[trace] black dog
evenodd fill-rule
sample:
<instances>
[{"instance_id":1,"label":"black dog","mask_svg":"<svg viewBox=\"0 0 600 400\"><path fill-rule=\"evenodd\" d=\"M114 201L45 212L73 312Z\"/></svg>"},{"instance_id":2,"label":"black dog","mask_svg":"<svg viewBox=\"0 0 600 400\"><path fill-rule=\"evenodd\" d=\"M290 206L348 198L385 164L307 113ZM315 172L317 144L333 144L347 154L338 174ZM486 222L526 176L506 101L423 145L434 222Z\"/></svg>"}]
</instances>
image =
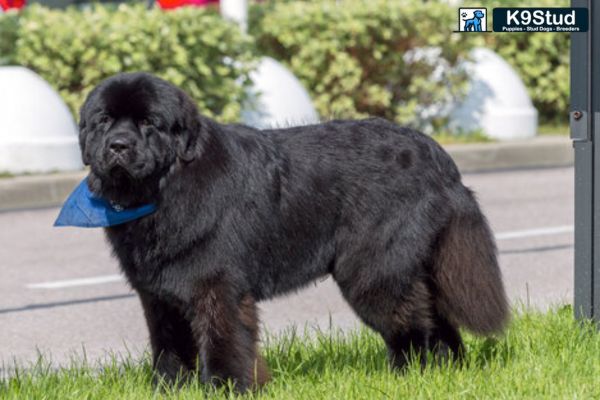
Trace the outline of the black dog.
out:
<instances>
[{"instance_id":1,"label":"black dog","mask_svg":"<svg viewBox=\"0 0 600 400\"><path fill-rule=\"evenodd\" d=\"M458 326L486 335L502 330L508 313L493 237L472 193L463 185L455 164L439 145L423 134L378 118L359 121L335 121L311 126L260 131L241 125L222 125L199 115L195 105L181 90L149 74L137 73L112 76L93 90L81 110L80 140L84 163L91 165L89 189L124 208L154 202L159 210L149 216L105 230L127 278L140 295L149 329L155 369L168 380L201 365L203 381L217 383L231 378L240 391L265 383L269 373L257 350L257 301L296 290L320 277L331 274L356 314L385 339L393 366L404 367L412 350L424 359L426 351L458 355L463 351Z\"/></svg>"}]
</instances>

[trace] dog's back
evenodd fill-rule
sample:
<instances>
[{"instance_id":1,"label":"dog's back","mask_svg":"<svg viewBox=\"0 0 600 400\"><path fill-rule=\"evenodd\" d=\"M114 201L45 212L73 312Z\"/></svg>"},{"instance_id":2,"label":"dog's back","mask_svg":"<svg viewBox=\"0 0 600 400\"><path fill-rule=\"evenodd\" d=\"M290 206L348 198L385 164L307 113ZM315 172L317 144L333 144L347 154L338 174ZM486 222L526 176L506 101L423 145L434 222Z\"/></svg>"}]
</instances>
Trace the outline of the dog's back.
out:
<instances>
[{"instance_id":1,"label":"dog's back","mask_svg":"<svg viewBox=\"0 0 600 400\"><path fill-rule=\"evenodd\" d=\"M306 194L308 204L314 199L314 207L323 209L311 223L315 228L335 221L331 246L333 258L329 267L344 296L364 322L382 334L396 360L403 360L408 345L419 347L418 341L444 346L459 354L462 348L458 327L463 326L476 333L489 334L500 331L508 318L508 308L497 260L494 239L473 195L462 183L457 167L445 151L430 138L416 131L379 119L361 121L334 121L314 126L267 132L275 138L295 175L288 180L288 184Z\"/></svg>"}]
</instances>

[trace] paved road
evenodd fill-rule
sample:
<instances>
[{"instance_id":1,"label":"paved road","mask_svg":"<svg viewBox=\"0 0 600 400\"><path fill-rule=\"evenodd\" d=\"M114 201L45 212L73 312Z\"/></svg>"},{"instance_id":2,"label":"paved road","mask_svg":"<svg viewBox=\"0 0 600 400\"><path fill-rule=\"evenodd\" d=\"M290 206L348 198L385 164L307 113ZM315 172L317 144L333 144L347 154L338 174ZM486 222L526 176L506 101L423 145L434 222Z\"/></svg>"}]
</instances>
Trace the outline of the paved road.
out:
<instances>
[{"instance_id":1,"label":"paved road","mask_svg":"<svg viewBox=\"0 0 600 400\"><path fill-rule=\"evenodd\" d=\"M88 359L102 358L109 352L137 354L146 347L147 335L138 300L120 278L116 263L111 257L101 231L69 228L56 229L51 227L58 209L0 213L0 364L25 363L35 359L38 351L51 357L54 362L62 363L85 349ZM465 175L464 182L476 191L498 239L501 264L510 298L530 306L544 308L554 304L570 302L572 297L573 221L573 168L560 168L486 173ZM346 328L357 324L356 318L345 304L332 281L328 279L291 296L262 304L262 320L268 330L278 332L292 324L328 327L331 321L334 325Z\"/></svg>"}]
</instances>

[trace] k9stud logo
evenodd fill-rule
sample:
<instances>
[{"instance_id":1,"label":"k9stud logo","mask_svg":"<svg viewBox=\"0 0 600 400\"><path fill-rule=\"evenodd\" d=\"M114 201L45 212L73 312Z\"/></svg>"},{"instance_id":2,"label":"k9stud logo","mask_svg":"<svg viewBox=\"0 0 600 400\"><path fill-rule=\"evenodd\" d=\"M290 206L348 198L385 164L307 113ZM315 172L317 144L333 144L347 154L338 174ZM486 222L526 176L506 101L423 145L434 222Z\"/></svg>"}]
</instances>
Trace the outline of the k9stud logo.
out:
<instances>
[{"instance_id":1,"label":"k9stud logo","mask_svg":"<svg viewBox=\"0 0 600 400\"><path fill-rule=\"evenodd\" d=\"M483 32L487 31L487 8L458 8L458 32Z\"/></svg>"}]
</instances>

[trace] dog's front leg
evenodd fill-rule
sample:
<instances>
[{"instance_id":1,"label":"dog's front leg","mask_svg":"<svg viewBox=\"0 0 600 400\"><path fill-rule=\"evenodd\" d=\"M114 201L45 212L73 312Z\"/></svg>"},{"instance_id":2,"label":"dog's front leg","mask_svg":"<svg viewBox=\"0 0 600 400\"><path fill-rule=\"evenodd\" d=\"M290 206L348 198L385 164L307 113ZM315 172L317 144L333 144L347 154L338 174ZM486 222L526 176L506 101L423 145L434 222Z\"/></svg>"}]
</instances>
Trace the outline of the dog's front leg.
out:
<instances>
[{"instance_id":1,"label":"dog's front leg","mask_svg":"<svg viewBox=\"0 0 600 400\"><path fill-rule=\"evenodd\" d=\"M262 385L268 380L269 374L264 361L257 352L258 328L258 321L257 312L254 300L250 295L238 294L226 280L218 278L204 281L197 287L192 320L192 329L198 344L203 368L202 373L203 381L216 385L222 385L228 380L232 381L237 391L243 392L249 389Z\"/></svg>"},{"instance_id":2,"label":"dog's front leg","mask_svg":"<svg viewBox=\"0 0 600 400\"><path fill-rule=\"evenodd\" d=\"M160 300L157 296L141 291L139 293L149 331L152 350L153 366L157 378L163 379L168 383L182 382L189 372L195 368L197 362L198 350L190 325L178 309L169 303Z\"/></svg>"}]
</instances>

